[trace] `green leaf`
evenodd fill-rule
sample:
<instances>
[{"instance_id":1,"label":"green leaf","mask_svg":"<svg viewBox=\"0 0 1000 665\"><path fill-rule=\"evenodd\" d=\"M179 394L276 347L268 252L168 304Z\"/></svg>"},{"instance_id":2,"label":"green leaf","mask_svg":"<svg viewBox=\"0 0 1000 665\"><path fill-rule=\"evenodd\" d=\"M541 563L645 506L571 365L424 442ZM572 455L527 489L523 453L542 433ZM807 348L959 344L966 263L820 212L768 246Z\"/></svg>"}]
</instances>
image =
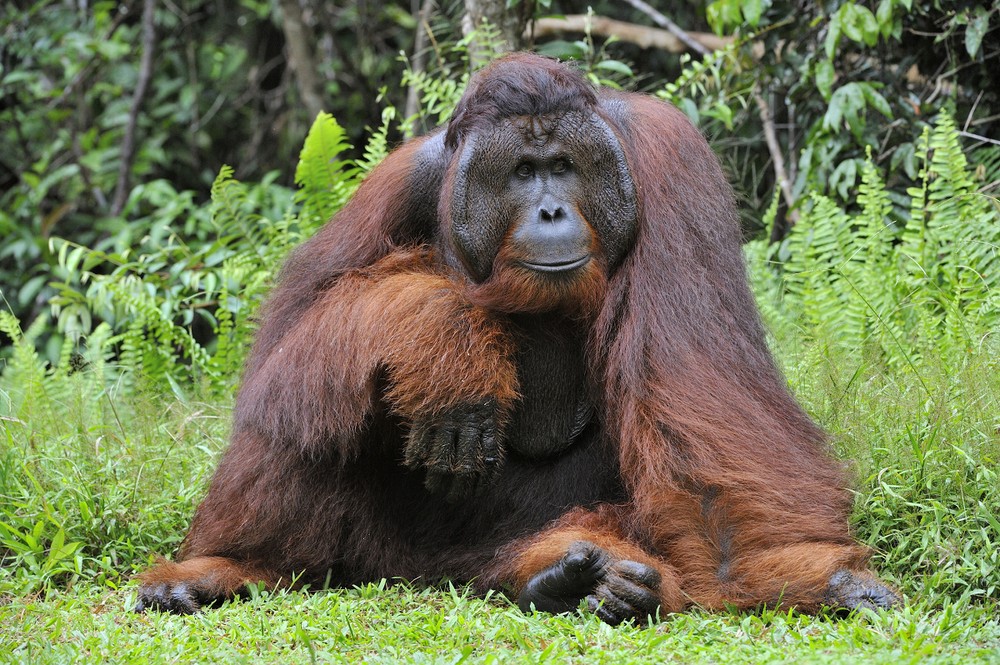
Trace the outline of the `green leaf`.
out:
<instances>
[{"instance_id":1,"label":"green leaf","mask_svg":"<svg viewBox=\"0 0 1000 665\"><path fill-rule=\"evenodd\" d=\"M989 27L989 15L984 7L981 6L976 8L976 13L970 20L965 32L965 42L966 48L970 56L975 58L981 46L982 41Z\"/></svg>"},{"instance_id":2,"label":"green leaf","mask_svg":"<svg viewBox=\"0 0 1000 665\"><path fill-rule=\"evenodd\" d=\"M894 26L893 15L894 0L881 0L876 11L875 17L879 25L881 34L884 38L888 38L891 34Z\"/></svg>"},{"instance_id":3,"label":"green leaf","mask_svg":"<svg viewBox=\"0 0 1000 665\"><path fill-rule=\"evenodd\" d=\"M864 87L858 83L852 82L837 89L831 97L829 107L824 117L823 125L825 129L834 132L840 131L842 124L845 119L854 136L859 139L864 128L864 121L862 112L865 107L865 98Z\"/></svg>"},{"instance_id":4,"label":"green leaf","mask_svg":"<svg viewBox=\"0 0 1000 665\"><path fill-rule=\"evenodd\" d=\"M910 179L916 180L917 172L915 160L915 145L911 142L899 144L893 152L890 164L890 170L895 170L898 166L902 165L904 171Z\"/></svg>"},{"instance_id":5,"label":"green leaf","mask_svg":"<svg viewBox=\"0 0 1000 665\"><path fill-rule=\"evenodd\" d=\"M887 100L876 90L872 84L866 83L860 87L865 99L869 105L888 119L892 119L892 113L891 108Z\"/></svg>"},{"instance_id":6,"label":"green leaf","mask_svg":"<svg viewBox=\"0 0 1000 665\"><path fill-rule=\"evenodd\" d=\"M746 23L753 27L757 27L764 10L764 5L763 0L744 0L742 7L742 13Z\"/></svg>"},{"instance_id":7,"label":"green leaf","mask_svg":"<svg viewBox=\"0 0 1000 665\"><path fill-rule=\"evenodd\" d=\"M842 15L843 9L834 14L829 23L827 29L827 34L824 42L824 46L827 58L832 58L835 52L842 30Z\"/></svg>"},{"instance_id":8,"label":"green leaf","mask_svg":"<svg viewBox=\"0 0 1000 665\"><path fill-rule=\"evenodd\" d=\"M877 44L880 33L880 29L879 24L875 17L868 8L859 6L858 8L857 15L864 43L869 46L873 46Z\"/></svg>"},{"instance_id":9,"label":"green leaf","mask_svg":"<svg viewBox=\"0 0 1000 665\"><path fill-rule=\"evenodd\" d=\"M34 71L30 71L26 70L14 70L7 73L0 79L0 84L7 86L12 86L17 83L24 81L31 82L38 78L38 73Z\"/></svg>"},{"instance_id":10,"label":"green leaf","mask_svg":"<svg viewBox=\"0 0 1000 665\"><path fill-rule=\"evenodd\" d=\"M732 109L723 103L719 102L704 110L703 114L707 116L715 118L719 120L730 130L733 128L733 114Z\"/></svg>"},{"instance_id":11,"label":"green leaf","mask_svg":"<svg viewBox=\"0 0 1000 665\"><path fill-rule=\"evenodd\" d=\"M678 103L679 107L692 122L693 124L698 125L700 117L699 111L697 106L690 98L681 98Z\"/></svg>"},{"instance_id":12,"label":"green leaf","mask_svg":"<svg viewBox=\"0 0 1000 665\"><path fill-rule=\"evenodd\" d=\"M49 278L49 275L38 275L26 281L19 291L17 298L18 303L23 307L27 306L38 294L45 285Z\"/></svg>"},{"instance_id":13,"label":"green leaf","mask_svg":"<svg viewBox=\"0 0 1000 665\"><path fill-rule=\"evenodd\" d=\"M728 28L738 26L742 19L742 14L739 0L717 0L706 7L706 18L715 33L719 35L724 35Z\"/></svg>"},{"instance_id":14,"label":"green leaf","mask_svg":"<svg viewBox=\"0 0 1000 665\"><path fill-rule=\"evenodd\" d=\"M586 55L586 49L581 50L579 43L573 43L563 40L554 40L541 45L537 50L538 53L548 56L565 60L575 60L584 59Z\"/></svg>"},{"instance_id":15,"label":"green leaf","mask_svg":"<svg viewBox=\"0 0 1000 665\"><path fill-rule=\"evenodd\" d=\"M595 64L595 69L601 69L624 75L630 77L634 75L633 70L625 64L616 60L605 60Z\"/></svg>"},{"instance_id":16,"label":"green leaf","mask_svg":"<svg viewBox=\"0 0 1000 665\"><path fill-rule=\"evenodd\" d=\"M816 67L815 78L816 85L825 100L829 101L831 97L833 84L835 76L835 72L832 60L827 59L819 62Z\"/></svg>"},{"instance_id":17,"label":"green leaf","mask_svg":"<svg viewBox=\"0 0 1000 665\"><path fill-rule=\"evenodd\" d=\"M861 22L858 18L858 13L859 9L856 5L850 4L845 4L838 13L843 15L842 26L843 34L853 41L861 43L863 39L861 26Z\"/></svg>"},{"instance_id":18,"label":"green leaf","mask_svg":"<svg viewBox=\"0 0 1000 665\"><path fill-rule=\"evenodd\" d=\"M979 503L980 513L989 523L997 536L1000 536L1000 522L985 503L981 501Z\"/></svg>"},{"instance_id":19,"label":"green leaf","mask_svg":"<svg viewBox=\"0 0 1000 665\"><path fill-rule=\"evenodd\" d=\"M877 42L879 34L879 25L871 11L865 7L859 5L847 4L842 7L843 17L843 31L846 36L855 42L864 43L869 46L874 46Z\"/></svg>"},{"instance_id":20,"label":"green leaf","mask_svg":"<svg viewBox=\"0 0 1000 665\"><path fill-rule=\"evenodd\" d=\"M849 159L840 163L831 175L829 179L829 186L839 194L842 199L848 200L850 191L854 186L857 180L857 161L853 159Z\"/></svg>"}]
</instances>

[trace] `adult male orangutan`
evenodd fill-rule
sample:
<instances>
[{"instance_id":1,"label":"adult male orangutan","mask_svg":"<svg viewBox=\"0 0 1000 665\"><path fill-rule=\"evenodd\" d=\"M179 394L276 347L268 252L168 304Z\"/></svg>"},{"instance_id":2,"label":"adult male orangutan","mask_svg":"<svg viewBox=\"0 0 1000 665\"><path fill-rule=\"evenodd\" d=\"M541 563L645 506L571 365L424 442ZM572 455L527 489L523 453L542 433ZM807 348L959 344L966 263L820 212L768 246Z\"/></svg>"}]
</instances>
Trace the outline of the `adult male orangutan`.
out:
<instances>
[{"instance_id":1,"label":"adult male orangutan","mask_svg":"<svg viewBox=\"0 0 1000 665\"><path fill-rule=\"evenodd\" d=\"M848 532L850 500L840 468L824 449L824 435L795 402L772 361L746 278L732 193L706 141L676 108L646 96L593 88L574 68L539 56L518 53L498 60L475 76L447 126L392 152L330 223L290 257L267 304L236 403L232 439L175 562L162 562L141 577L138 607L185 613L240 593L246 585L352 585L392 577L436 583L445 578L512 593L522 607L561 613L585 604L607 623L701 607L780 605L811 612L821 608L888 607L899 599L866 568L868 553Z\"/></svg>"}]
</instances>

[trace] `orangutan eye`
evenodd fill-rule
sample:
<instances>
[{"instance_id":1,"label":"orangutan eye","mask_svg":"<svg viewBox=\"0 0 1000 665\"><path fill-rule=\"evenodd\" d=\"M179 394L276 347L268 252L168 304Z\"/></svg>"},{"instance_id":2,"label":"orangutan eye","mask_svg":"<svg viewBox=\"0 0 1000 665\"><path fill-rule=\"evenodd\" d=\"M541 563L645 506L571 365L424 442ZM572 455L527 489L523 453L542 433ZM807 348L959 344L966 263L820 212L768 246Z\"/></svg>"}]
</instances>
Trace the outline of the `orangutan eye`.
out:
<instances>
[{"instance_id":1,"label":"orangutan eye","mask_svg":"<svg viewBox=\"0 0 1000 665\"><path fill-rule=\"evenodd\" d=\"M528 178L534 175L534 168L532 164L527 162L522 162L517 166L516 170L517 176L524 178Z\"/></svg>"},{"instance_id":2,"label":"orangutan eye","mask_svg":"<svg viewBox=\"0 0 1000 665\"><path fill-rule=\"evenodd\" d=\"M558 159L553 162L552 168L552 172L558 174L566 172L570 168L570 164L568 160L564 159Z\"/></svg>"}]
</instances>

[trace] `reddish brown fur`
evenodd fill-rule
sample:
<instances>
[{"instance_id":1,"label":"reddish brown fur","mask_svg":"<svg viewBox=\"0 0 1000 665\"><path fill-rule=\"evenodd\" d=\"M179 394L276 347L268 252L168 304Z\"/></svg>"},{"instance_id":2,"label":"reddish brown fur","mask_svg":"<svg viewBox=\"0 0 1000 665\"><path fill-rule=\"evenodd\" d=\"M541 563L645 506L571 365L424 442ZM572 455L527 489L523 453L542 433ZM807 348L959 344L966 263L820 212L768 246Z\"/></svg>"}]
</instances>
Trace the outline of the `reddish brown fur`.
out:
<instances>
[{"instance_id":1,"label":"reddish brown fur","mask_svg":"<svg viewBox=\"0 0 1000 665\"><path fill-rule=\"evenodd\" d=\"M698 605L718 608L725 601L744 607L778 600L815 610L819 593L836 569L863 567L867 553L851 539L846 518L851 503L839 466L826 454L821 433L791 397L769 354L746 280L731 194L715 158L697 131L674 109L644 97L630 98L631 122L644 129L629 135L633 174L644 187L645 217L661 223L644 225L593 333L593 347L612 351L603 357L605 401L615 408L605 414L621 452L624 474L644 536L679 569L684 587Z\"/></svg>"},{"instance_id":2,"label":"reddish brown fur","mask_svg":"<svg viewBox=\"0 0 1000 665\"><path fill-rule=\"evenodd\" d=\"M542 283L526 269L516 267L508 256L506 244L498 257L498 267L489 281L481 285L470 286L467 292L468 301L490 311L508 313L540 313L557 311L578 320L592 321L604 299L607 284L605 274L596 261L592 261L582 272L564 283L555 286Z\"/></svg>"},{"instance_id":3,"label":"reddish brown fur","mask_svg":"<svg viewBox=\"0 0 1000 665\"><path fill-rule=\"evenodd\" d=\"M607 91L582 93L578 77L554 62L521 53L491 66L469 86L481 103L462 102L448 130L403 146L376 169L341 213L290 258L268 303L237 402L233 439L175 564L166 562L143 576L143 586L188 584L206 596L231 596L248 580L287 584L301 570L304 582L358 583L383 577L473 580L482 588L522 588L534 574L558 561L573 541L589 540L616 558L642 562L660 572L662 610L771 603L814 611L823 603L831 574L847 569L866 579L867 551L849 536L847 517L851 502L840 468L826 453L823 434L795 402L771 359L747 282L732 195L716 159L699 133L676 109L645 96ZM448 202L457 167L455 151L468 137L508 116L549 116L567 111L597 113L620 140L638 194L639 222L631 246L618 265L607 265L595 239L595 261L573 279L552 288L516 266L505 242L489 279L479 285L468 278L447 237ZM559 329L584 338L589 389L596 405L598 428L550 465L510 457L498 482L464 505L449 505L422 490L419 474L400 465L408 424L484 398L496 400L501 426L518 406L520 384L513 356L521 335L536 329L507 315L554 311L569 316Z\"/></svg>"},{"instance_id":4,"label":"reddish brown fur","mask_svg":"<svg viewBox=\"0 0 1000 665\"><path fill-rule=\"evenodd\" d=\"M355 455L357 438L373 405L377 370L384 366L391 383L385 396L396 412L405 418L445 410L459 403L493 397L507 410L517 395L517 377L510 361L511 343L494 314L468 304L461 285L442 273L430 250L401 250L339 279L337 289L323 292L279 343L272 345L269 358L255 365L242 390L235 428L252 430L272 440L293 442L312 452L334 439ZM345 321L358 322L352 326L343 325Z\"/></svg>"},{"instance_id":5,"label":"reddish brown fur","mask_svg":"<svg viewBox=\"0 0 1000 665\"><path fill-rule=\"evenodd\" d=\"M262 582L269 587L294 586L294 580L280 578L271 570L260 568L223 557L204 556L191 559L178 563L162 560L158 561L157 567L144 573L141 578L144 584L152 586L185 584L196 585L206 598L224 598L230 596L247 585Z\"/></svg>"}]
</instances>

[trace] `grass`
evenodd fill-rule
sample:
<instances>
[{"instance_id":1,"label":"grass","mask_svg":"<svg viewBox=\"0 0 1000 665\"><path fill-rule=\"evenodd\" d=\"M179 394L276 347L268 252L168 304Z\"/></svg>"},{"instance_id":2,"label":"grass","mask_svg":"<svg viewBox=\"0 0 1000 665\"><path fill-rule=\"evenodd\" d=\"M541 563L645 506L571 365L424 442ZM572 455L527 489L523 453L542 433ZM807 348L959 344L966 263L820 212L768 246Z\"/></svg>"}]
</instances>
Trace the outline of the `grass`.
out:
<instances>
[{"instance_id":1,"label":"grass","mask_svg":"<svg viewBox=\"0 0 1000 665\"><path fill-rule=\"evenodd\" d=\"M230 408L225 397L193 401L123 385L114 367L86 368L71 374L50 371L22 347L10 357L0 388L0 662L52 663L305 662L755 663L764 662L827 663L1000 663L1000 465L1000 376L995 353L975 349L962 360L896 367L801 336L780 340L786 373L806 407L832 432L835 452L852 466L857 494L854 527L859 538L875 548L874 565L907 596L904 608L881 614L862 612L846 617L812 617L769 611L709 614L697 610L669 617L652 626L608 628L589 614L525 616L502 597L475 598L463 589L423 589L401 584L308 593L263 593L190 617L131 613L137 592L130 575L146 567L154 554L174 552L226 440Z\"/></svg>"},{"instance_id":2,"label":"grass","mask_svg":"<svg viewBox=\"0 0 1000 665\"><path fill-rule=\"evenodd\" d=\"M696 611L674 616L650 627L608 627L590 615L524 615L501 598L477 599L454 589L434 590L379 586L315 593L266 593L190 617L129 613L135 590L109 592L89 583L41 600L23 599L0 608L0 622L6 627L0 641L0 661L43 663L93 662L140 663L210 662L215 663L275 662L474 663L749 663L772 662L817 663L986 663L1000 661L1000 626L988 607L970 606L933 609L919 603L882 615L864 613L846 619L806 617L792 613L708 614Z\"/></svg>"}]
</instances>

